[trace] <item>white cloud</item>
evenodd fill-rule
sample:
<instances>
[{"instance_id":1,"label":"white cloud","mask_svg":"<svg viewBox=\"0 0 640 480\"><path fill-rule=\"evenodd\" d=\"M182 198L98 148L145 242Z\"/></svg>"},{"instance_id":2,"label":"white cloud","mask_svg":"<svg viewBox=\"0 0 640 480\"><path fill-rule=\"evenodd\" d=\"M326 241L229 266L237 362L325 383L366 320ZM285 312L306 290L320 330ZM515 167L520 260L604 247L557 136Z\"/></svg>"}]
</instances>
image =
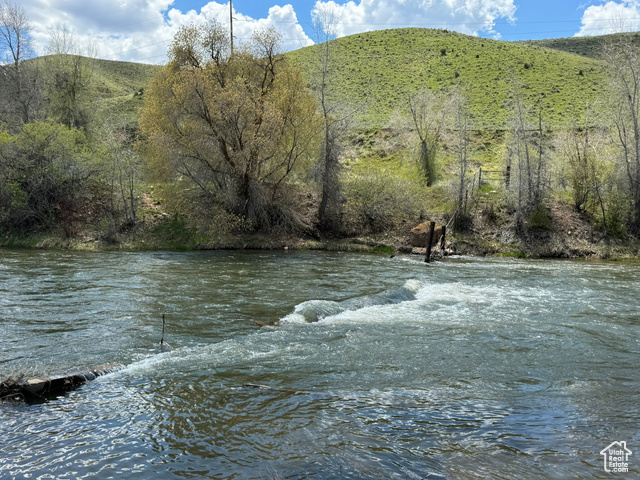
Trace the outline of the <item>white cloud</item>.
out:
<instances>
[{"instance_id":1,"label":"white cloud","mask_svg":"<svg viewBox=\"0 0 640 480\"><path fill-rule=\"evenodd\" d=\"M332 0L326 1L318 0L311 14L315 21L327 16L340 19L335 27L337 35L342 36L378 29L409 27L424 27L448 29L471 35L482 33L498 36L494 29L495 21L501 17L515 22L515 9L514 0L367 0L349 1L344 4L339 4Z\"/></svg>"},{"instance_id":2,"label":"white cloud","mask_svg":"<svg viewBox=\"0 0 640 480\"><path fill-rule=\"evenodd\" d=\"M623 0L619 2L612 1L599 5L593 5L586 8L582 17L582 26L575 36L590 36L633 31L640 30L640 0Z\"/></svg>"},{"instance_id":3,"label":"white cloud","mask_svg":"<svg viewBox=\"0 0 640 480\"><path fill-rule=\"evenodd\" d=\"M20 6L24 8L31 22L31 32L34 48L38 54L44 54L52 31L57 25L66 24L80 44L97 43L99 57L106 59L162 63L166 61L167 48L180 26L215 18L224 25L229 25L229 3L210 2L204 5L199 12L192 10L184 13L172 7L173 0L67 0L63 2L52 0L20 0ZM254 19L234 10L234 36L237 42L249 39L255 29L273 26L283 35L282 48L288 50L299 48L313 43L306 35L299 24L293 6L287 5L283 7L275 6L270 9L267 18Z\"/></svg>"}]
</instances>

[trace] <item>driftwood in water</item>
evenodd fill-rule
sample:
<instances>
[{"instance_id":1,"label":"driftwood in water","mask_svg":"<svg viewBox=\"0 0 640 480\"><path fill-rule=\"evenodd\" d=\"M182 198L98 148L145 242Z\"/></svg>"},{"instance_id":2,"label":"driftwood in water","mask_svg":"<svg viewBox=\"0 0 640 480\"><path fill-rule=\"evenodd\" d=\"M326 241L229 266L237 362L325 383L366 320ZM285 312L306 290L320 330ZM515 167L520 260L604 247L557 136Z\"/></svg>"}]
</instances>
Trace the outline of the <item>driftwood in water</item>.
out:
<instances>
[{"instance_id":1,"label":"driftwood in water","mask_svg":"<svg viewBox=\"0 0 640 480\"><path fill-rule=\"evenodd\" d=\"M87 369L59 375L28 379L20 378L15 379L11 378L0 383L0 399L5 400L22 400L31 403L37 403L63 394L68 391L72 390L89 381L118 369L121 366L117 364L104 364Z\"/></svg>"}]
</instances>

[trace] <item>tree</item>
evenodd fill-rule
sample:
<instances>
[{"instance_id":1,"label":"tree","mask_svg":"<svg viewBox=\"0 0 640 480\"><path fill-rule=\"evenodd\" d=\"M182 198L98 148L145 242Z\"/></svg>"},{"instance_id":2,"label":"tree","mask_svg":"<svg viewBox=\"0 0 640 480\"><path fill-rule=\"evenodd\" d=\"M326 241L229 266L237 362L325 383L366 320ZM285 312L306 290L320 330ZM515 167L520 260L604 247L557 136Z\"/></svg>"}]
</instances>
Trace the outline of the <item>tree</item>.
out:
<instances>
[{"instance_id":1,"label":"tree","mask_svg":"<svg viewBox=\"0 0 640 480\"><path fill-rule=\"evenodd\" d=\"M610 102L615 133L614 139L619 147L622 166L626 174L629 191L633 204L633 211L632 230L636 233L640 233L640 48L636 47L626 36L607 42L603 49L603 57L609 68L612 83L613 97Z\"/></svg>"},{"instance_id":2,"label":"tree","mask_svg":"<svg viewBox=\"0 0 640 480\"><path fill-rule=\"evenodd\" d=\"M20 132L12 136L5 133L0 137L0 169L3 173L0 183L0 217L5 227L22 229L50 227L60 224L69 237L75 232L75 222L83 214L82 210L87 193L88 183L92 171L88 166L89 151L86 139L81 131L76 129L67 129L63 125L50 122L34 122L25 125Z\"/></svg>"},{"instance_id":3,"label":"tree","mask_svg":"<svg viewBox=\"0 0 640 480\"><path fill-rule=\"evenodd\" d=\"M111 226L114 230L124 216L124 225L132 227L137 224L137 188L142 172L142 160L134 148L135 135L131 128L127 126L126 120L115 114L105 120L102 127L101 134L106 150L102 167L103 178L109 189Z\"/></svg>"},{"instance_id":4,"label":"tree","mask_svg":"<svg viewBox=\"0 0 640 480\"><path fill-rule=\"evenodd\" d=\"M295 177L313 144L311 139L317 128L315 105L299 72L288 64L284 56L278 53L279 36L272 29L255 33L249 49L228 55L229 39L219 24L210 23L205 25L184 27L177 33L169 50L170 62L153 80L150 94L146 97L140 120L141 131L146 139L144 149L150 160L174 178L181 176L189 178L209 200L221 201L231 211L242 215L260 229L294 218L285 214L283 205L288 199L288 181Z\"/></svg>"},{"instance_id":5,"label":"tree","mask_svg":"<svg viewBox=\"0 0 640 480\"><path fill-rule=\"evenodd\" d=\"M454 117L453 120L453 129L456 133L456 139L454 145L454 150L456 155L458 174L457 197L455 219L455 226L458 230L464 228L469 222L469 218L467 214L467 192L468 182L467 177L469 146L469 114L467 104L468 100L465 94L459 89L453 94L451 104Z\"/></svg>"},{"instance_id":6,"label":"tree","mask_svg":"<svg viewBox=\"0 0 640 480\"><path fill-rule=\"evenodd\" d=\"M613 163L607 160L606 143L606 136L601 128L592 127L589 123L589 115L592 109L590 105L587 105L587 113L583 126L573 125L570 129L560 132L556 135L555 150L559 161L555 177L560 186L565 188L568 186L571 193L573 205L578 212L588 211L601 214L605 236L609 230L607 199L607 194L612 185L611 178L613 170Z\"/></svg>"},{"instance_id":7,"label":"tree","mask_svg":"<svg viewBox=\"0 0 640 480\"><path fill-rule=\"evenodd\" d=\"M412 121L420 142L419 161L425 176L428 186L432 186L437 178L437 152L450 110L450 97L444 93L425 90L411 98L408 105Z\"/></svg>"},{"instance_id":8,"label":"tree","mask_svg":"<svg viewBox=\"0 0 640 480\"><path fill-rule=\"evenodd\" d=\"M318 162L321 181L321 200L319 205L318 214L320 226L325 230L331 230L337 228L337 220L340 215L341 205L340 182L340 164L339 159L343 135L347 128L349 115L339 111L339 104L331 99L331 91L333 68L331 60L334 42L337 37L337 27L339 19L337 12L329 8L316 13L314 17L314 23L316 30L318 61L319 69L313 78L315 89L318 93L323 123L323 137Z\"/></svg>"},{"instance_id":9,"label":"tree","mask_svg":"<svg viewBox=\"0 0 640 480\"><path fill-rule=\"evenodd\" d=\"M584 124L579 125L574 121L572 127L556 134L555 151L560 160L560 167L556 173L557 180L564 188L567 183L571 190L573 206L579 213L588 207L594 197L600 189L596 188L601 181L593 176L597 169L596 164L599 151L598 144L601 143L599 133L590 123L590 116L593 110L593 105L587 104Z\"/></svg>"},{"instance_id":10,"label":"tree","mask_svg":"<svg viewBox=\"0 0 640 480\"><path fill-rule=\"evenodd\" d=\"M540 102L535 111L524 101L521 90L514 76L512 82L513 111L509 124L511 143L508 147L509 151L513 153L516 161L518 206L518 220L541 205L548 183L545 178L547 170L547 139L545 126L543 120L543 109Z\"/></svg>"},{"instance_id":11,"label":"tree","mask_svg":"<svg viewBox=\"0 0 640 480\"><path fill-rule=\"evenodd\" d=\"M97 48L92 44L80 46L70 29L65 25L58 25L52 33L48 48L49 55L45 60L47 76L47 93L49 116L70 128L86 128L90 121L91 112L89 90L94 68L94 59Z\"/></svg>"},{"instance_id":12,"label":"tree","mask_svg":"<svg viewBox=\"0 0 640 480\"><path fill-rule=\"evenodd\" d=\"M30 25L28 17L25 11L21 6L3 2L0 6L0 53L6 54L6 58L0 59L0 88L3 93L0 102L0 120L4 119L15 130L19 129L20 124L27 123L32 120L37 109L39 97L39 91L37 83L37 72L33 64L29 67L25 66L24 60L31 58L33 54L30 44Z\"/></svg>"}]
</instances>

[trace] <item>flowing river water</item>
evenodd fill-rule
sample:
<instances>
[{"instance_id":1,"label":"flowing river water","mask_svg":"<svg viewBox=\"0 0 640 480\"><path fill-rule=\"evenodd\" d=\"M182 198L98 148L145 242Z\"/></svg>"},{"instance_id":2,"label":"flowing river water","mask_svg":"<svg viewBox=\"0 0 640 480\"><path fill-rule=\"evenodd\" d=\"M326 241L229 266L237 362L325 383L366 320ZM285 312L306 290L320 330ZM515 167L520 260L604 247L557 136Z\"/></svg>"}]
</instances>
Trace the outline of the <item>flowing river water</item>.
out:
<instances>
[{"instance_id":1,"label":"flowing river water","mask_svg":"<svg viewBox=\"0 0 640 480\"><path fill-rule=\"evenodd\" d=\"M348 479L613 478L604 468L602 450L614 441L624 441L631 452L628 473L617 473L615 478L636 478L640 473L640 266L581 262L458 258L427 265L420 258L309 252L93 253L0 250L0 376L52 374L113 361L125 366L63 396L36 405L0 401L0 479L65 479L88 478L182 479L191 478L250 479ZM164 313L167 321L165 339L174 349L158 351ZM274 328L260 328L255 321L280 324ZM278 389L249 388L246 384L267 385Z\"/></svg>"}]
</instances>

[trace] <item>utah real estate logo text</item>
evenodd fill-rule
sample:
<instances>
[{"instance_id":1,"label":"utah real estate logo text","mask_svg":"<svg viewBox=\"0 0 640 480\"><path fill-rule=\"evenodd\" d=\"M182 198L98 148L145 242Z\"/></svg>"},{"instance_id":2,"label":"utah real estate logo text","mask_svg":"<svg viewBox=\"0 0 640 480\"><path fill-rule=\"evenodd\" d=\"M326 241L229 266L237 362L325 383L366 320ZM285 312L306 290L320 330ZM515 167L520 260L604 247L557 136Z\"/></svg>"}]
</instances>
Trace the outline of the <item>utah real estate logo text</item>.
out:
<instances>
[{"instance_id":1,"label":"utah real estate logo text","mask_svg":"<svg viewBox=\"0 0 640 480\"><path fill-rule=\"evenodd\" d=\"M633 454L626 446L626 441L616 441L604 448L600 453L604 459L604 471L610 473L627 473L629 470L629 455Z\"/></svg>"}]
</instances>

